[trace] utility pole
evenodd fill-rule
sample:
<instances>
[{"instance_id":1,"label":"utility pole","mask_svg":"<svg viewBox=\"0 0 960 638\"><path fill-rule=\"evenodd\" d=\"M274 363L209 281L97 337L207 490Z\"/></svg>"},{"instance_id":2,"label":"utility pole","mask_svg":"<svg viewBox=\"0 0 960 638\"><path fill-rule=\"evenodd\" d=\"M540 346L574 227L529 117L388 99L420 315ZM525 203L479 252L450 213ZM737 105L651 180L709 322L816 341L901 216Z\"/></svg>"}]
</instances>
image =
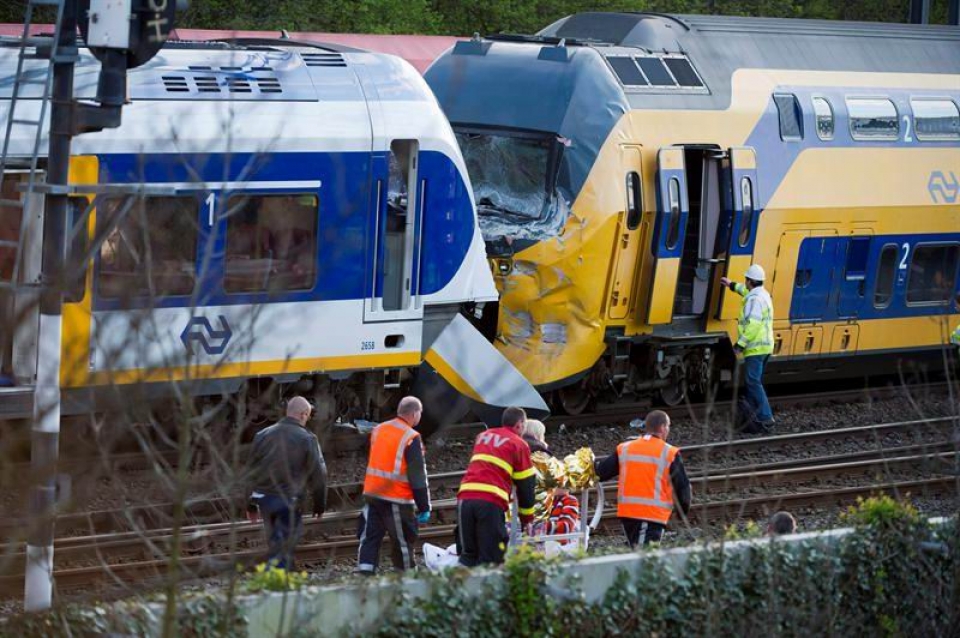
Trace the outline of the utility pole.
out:
<instances>
[{"instance_id":1,"label":"utility pole","mask_svg":"<svg viewBox=\"0 0 960 638\"><path fill-rule=\"evenodd\" d=\"M71 111L73 99L74 68L77 57L77 0L65 0L58 39L51 48L53 81L47 180L47 188L63 188L63 194L46 193L44 212L38 358L31 437L31 465L34 481L30 506L35 523L29 535L26 558L24 607L27 612L50 608L52 601L53 544L56 498L56 481L60 424L60 353L61 349L62 271L65 250L68 173L71 143Z\"/></svg>"},{"instance_id":2,"label":"utility pole","mask_svg":"<svg viewBox=\"0 0 960 638\"><path fill-rule=\"evenodd\" d=\"M37 187L36 192L45 194L37 371L31 437L31 467L33 474L31 513L35 522L28 537L24 591L24 608L28 611L44 610L51 606L53 593L53 547L57 498L56 485L61 411L60 366L62 342L62 302L65 283L71 275L65 270L67 210L72 189L68 182L72 137L79 134L117 127L121 124L121 109L126 100L126 71L152 58L162 46L173 27L178 0L62 0L64 4L58 39L50 49L53 76L48 158L47 183ZM101 63L96 103L78 102L74 99L74 68L79 56L76 36L79 26L90 51ZM79 185L76 192L97 192L96 187Z\"/></svg>"}]
</instances>

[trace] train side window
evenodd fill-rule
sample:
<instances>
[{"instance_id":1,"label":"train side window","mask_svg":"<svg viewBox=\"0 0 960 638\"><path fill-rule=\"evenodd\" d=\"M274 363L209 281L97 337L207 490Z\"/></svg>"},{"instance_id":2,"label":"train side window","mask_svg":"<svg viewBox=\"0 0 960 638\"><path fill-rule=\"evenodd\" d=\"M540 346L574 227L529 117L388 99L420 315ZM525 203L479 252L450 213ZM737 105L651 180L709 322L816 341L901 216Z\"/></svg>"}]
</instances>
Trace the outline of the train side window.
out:
<instances>
[{"instance_id":1,"label":"train side window","mask_svg":"<svg viewBox=\"0 0 960 638\"><path fill-rule=\"evenodd\" d=\"M680 203L680 191L679 180L676 178L671 178L669 184L669 205L670 207L665 246L669 251L676 247L679 240L679 227L681 214Z\"/></svg>"},{"instance_id":2,"label":"train side window","mask_svg":"<svg viewBox=\"0 0 960 638\"><path fill-rule=\"evenodd\" d=\"M280 292L312 289L316 281L317 265L318 197L312 194L252 195L231 195L227 201L227 221L223 287L227 293L256 292Z\"/></svg>"},{"instance_id":3,"label":"train side window","mask_svg":"<svg viewBox=\"0 0 960 638\"><path fill-rule=\"evenodd\" d=\"M899 136L899 119L895 105L891 100L884 98L847 98L847 108L849 115L851 135L856 140L868 141L897 140Z\"/></svg>"},{"instance_id":4,"label":"train side window","mask_svg":"<svg viewBox=\"0 0 960 638\"><path fill-rule=\"evenodd\" d=\"M866 273L866 266L869 254L870 238L851 238L847 247L846 263L845 268L845 279L849 281L861 281L865 279Z\"/></svg>"},{"instance_id":5,"label":"train side window","mask_svg":"<svg viewBox=\"0 0 960 638\"><path fill-rule=\"evenodd\" d=\"M755 209L753 199L752 184L748 176L741 179L741 188L742 210L738 241L740 247L746 247L750 241L754 214Z\"/></svg>"},{"instance_id":6,"label":"train side window","mask_svg":"<svg viewBox=\"0 0 960 638\"><path fill-rule=\"evenodd\" d=\"M98 288L100 296L111 298L158 297L192 294L196 281L196 262L199 201L194 197L176 197L164 196L136 198L122 197L105 199L98 207L98 236L103 233L99 259Z\"/></svg>"},{"instance_id":7,"label":"train side window","mask_svg":"<svg viewBox=\"0 0 960 638\"><path fill-rule=\"evenodd\" d=\"M946 99L916 99L911 101L911 107L913 112L917 138L924 141L956 140L960 138L960 111L955 103Z\"/></svg>"},{"instance_id":8,"label":"train side window","mask_svg":"<svg viewBox=\"0 0 960 638\"><path fill-rule=\"evenodd\" d=\"M919 245L913 250L908 277L906 298L908 305L919 304L946 305L952 297L956 282L958 263L960 263L960 244L943 244L941 245Z\"/></svg>"},{"instance_id":9,"label":"train side window","mask_svg":"<svg viewBox=\"0 0 960 638\"><path fill-rule=\"evenodd\" d=\"M779 115L779 123L781 140L799 140L803 138L802 119L802 112L798 101L795 95L791 94L774 94L773 98L777 107Z\"/></svg>"},{"instance_id":10,"label":"train side window","mask_svg":"<svg viewBox=\"0 0 960 638\"><path fill-rule=\"evenodd\" d=\"M627 212L627 230L634 230L639 226L642 216L642 204L641 181L639 174L634 171L627 173L626 180L627 202L628 209Z\"/></svg>"},{"instance_id":11,"label":"train side window","mask_svg":"<svg viewBox=\"0 0 960 638\"><path fill-rule=\"evenodd\" d=\"M897 268L897 260L899 249L897 245L889 244L883 247L879 258L875 280L874 305L877 308L885 308L889 306L892 300Z\"/></svg>"},{"instance_id":12,"label":"train side window","mask_svg":"<svg viewBox=\"0 0 960 638\"><path fill-rule=\"evenodd\" d=\"M814 97L812 100L815 114L817 135L821 140L828 141L834 139L834 116L832 108L828 100L822 97Z\"/></svg>"}]
</instances>

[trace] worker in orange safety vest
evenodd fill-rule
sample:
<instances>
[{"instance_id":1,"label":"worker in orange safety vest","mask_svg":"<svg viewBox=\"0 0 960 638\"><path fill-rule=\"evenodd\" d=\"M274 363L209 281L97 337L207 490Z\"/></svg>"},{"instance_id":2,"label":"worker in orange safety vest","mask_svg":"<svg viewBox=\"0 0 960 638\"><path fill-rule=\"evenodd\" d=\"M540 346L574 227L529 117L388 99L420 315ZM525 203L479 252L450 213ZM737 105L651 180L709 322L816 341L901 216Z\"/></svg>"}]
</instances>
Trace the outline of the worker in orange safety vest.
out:
<instances>
[{"instance_id":1,"label":"worker in orange safety vest","mask_svg":"<svg viewBox=\"0 0 960 638\"><path fill-rule=\"evenodd\" d=\"M676 503L684 514L689 510L692 497L692 490L678 448L666 443L670 430L670 418L665 412L657 410L649 413L645 420L645 435L619 444L616 453L598 461L596 467L599 479L604 482L618 476L618 513L629 545L634 548L642 541L645 545L659 542Z\"/></svg>"},{"instance_id":2,"label":"worker in orange safety vest","mask_svg":"<svg viewBox=\"0 0 960 638\"><path fill-rule=\"evenodd\" d=\"M379 553L384 536L389 533L392 543L393 561L397 571L414 568L414 547L418 537L418 524L425 524L429 519L431 508L422 440L419 433L414 428L419 424L422 413L422 404L416 397L408 396L400 401L396 418L378 425L371 434L369 460L364 482L364 506L362 510L359 531L360 544L356 572L365 575L375 574L379 564Z\"/></svg>"}]
</instances>

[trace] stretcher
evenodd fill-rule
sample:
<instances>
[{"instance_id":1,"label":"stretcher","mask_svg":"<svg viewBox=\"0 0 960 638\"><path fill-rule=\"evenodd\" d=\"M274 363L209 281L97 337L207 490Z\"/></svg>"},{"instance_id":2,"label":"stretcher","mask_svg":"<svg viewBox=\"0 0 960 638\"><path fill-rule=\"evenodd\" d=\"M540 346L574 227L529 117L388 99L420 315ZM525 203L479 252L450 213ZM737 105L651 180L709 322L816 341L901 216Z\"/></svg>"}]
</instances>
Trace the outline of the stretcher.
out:
<instances>
[{"instance_id":1,"label":"stretcher","mask_svg":"<svg viewBox=\"0 0 960 638\"><path fill-rule=\"evenodd\" d=\"M526 535L522 534L515 500L511 510L511 541L508 554L515 551L522 545L532 545L537 549L544 552L548 558L562 553L572 553L580 550L587 551L591 534L597 529L602 518L604 506L604 491L601 485L582 489L578 495L580 510L579 528L574 532L559 534L540 534ZM591 500L591 492L596 494L595 500Z\"/></svg>"},{"instance_id":2,"label":"stretcher","mask_svg":"<svg viewBox=\"0 0 960 638\"><path fill-rule=\"evenodd\" d=\"M511 506L510 535L510 543L507 551L508 555L523 545L531 545L549 557L564 553L570 553L580 550L587 551L589 544L590 536L597 528L602 518L604 506L604 490L599 486L581 490L579 495L580 511L579 528L574 532L562 534L545 534L523 535L515 498ZM425 566L432 571L439 571L459 564L455 544L444 548L424 542L423 549ZM596 494L595 499L591 499L592 492Z\"/></svg>"}]
</instances>

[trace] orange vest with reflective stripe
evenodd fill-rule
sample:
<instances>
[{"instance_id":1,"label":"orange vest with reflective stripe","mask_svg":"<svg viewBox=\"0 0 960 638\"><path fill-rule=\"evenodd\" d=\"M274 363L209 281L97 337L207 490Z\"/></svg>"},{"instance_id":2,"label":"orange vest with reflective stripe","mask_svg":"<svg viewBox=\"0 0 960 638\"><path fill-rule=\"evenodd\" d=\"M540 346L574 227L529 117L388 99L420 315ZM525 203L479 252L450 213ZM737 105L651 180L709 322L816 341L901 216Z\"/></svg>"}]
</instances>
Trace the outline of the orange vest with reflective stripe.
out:
<instances>
[{"instance_id":1,"label":"orange vest with reflective stripe","mask_svg":"<svg viewBox=\"0 0 960 638\"><path fill-rule=\"evenodd\" d=\"M617 449L619 465L618 496L618 517L638 519L666 524L670 517L674 506L672 484L670 478L670 466L678 453L679 449L654 436L646 435L638 439L620 444Z\"/></svg>"},{"instance_id":2,"label":"orange vest with reflective stripe","mask_svg":"<svg viewBox=\"0 0 960 638\"><path fill-rule=\"evenodd\" d=\"M369 460L364 482L364 495L402 504L414 504L413 492L407 477L407 464L404 451L421 435L401 419L397 418L378 425L371 434Z\"/></svg>"}]
</instances>

